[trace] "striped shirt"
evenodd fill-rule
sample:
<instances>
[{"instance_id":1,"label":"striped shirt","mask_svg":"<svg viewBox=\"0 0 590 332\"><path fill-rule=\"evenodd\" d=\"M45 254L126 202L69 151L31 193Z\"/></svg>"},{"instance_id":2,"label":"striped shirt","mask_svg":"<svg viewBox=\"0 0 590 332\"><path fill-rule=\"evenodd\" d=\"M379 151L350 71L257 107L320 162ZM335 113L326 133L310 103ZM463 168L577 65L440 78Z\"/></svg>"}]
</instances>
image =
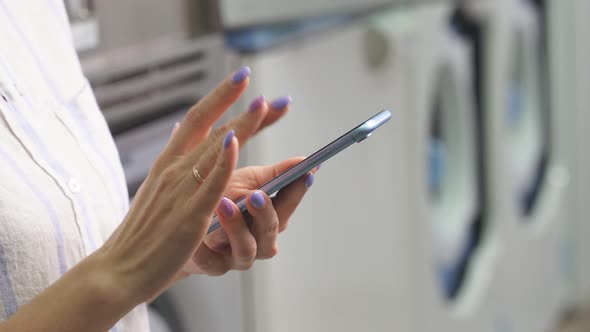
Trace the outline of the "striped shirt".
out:
<instances>
[{"instance_id":1,"label":"striped shirt","mask_svg":"<svg viewBox=\"0 0 590 332\"><path fill-rule=\"evenodd\" d=\"M82 72L71 38L71 34L63 3L59 0L0 0L0 264L0 321L8 318L77 263L101 246L124 217L128 208L128 195L119 157L105 121L98 107L92 91ZM146 309L144 304L127 315L111 331L149 331Z\"/></svg>"}]
</instances>

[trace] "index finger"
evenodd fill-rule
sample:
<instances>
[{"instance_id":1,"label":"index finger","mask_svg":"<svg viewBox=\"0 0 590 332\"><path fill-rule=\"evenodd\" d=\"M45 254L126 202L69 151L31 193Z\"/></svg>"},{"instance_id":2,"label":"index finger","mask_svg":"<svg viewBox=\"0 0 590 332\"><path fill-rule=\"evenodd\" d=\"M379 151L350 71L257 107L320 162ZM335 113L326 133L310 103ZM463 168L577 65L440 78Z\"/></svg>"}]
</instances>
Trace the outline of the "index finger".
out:
<instances>
[{"instance_id":1,"label":"index finger","mask_svg":"<svg viewBox=\"0 0 590 332\"><path fill-rule=\"evenodd\" d=\"M237 101L249 84L250 67L245 66L230 75L211 92L203 98L189 110L177 131L170 142L169 147L166 151L177 155L184 153L187 146L194 146L208 136L212 126L231 105Z\"/></svg>"}]
</instances>

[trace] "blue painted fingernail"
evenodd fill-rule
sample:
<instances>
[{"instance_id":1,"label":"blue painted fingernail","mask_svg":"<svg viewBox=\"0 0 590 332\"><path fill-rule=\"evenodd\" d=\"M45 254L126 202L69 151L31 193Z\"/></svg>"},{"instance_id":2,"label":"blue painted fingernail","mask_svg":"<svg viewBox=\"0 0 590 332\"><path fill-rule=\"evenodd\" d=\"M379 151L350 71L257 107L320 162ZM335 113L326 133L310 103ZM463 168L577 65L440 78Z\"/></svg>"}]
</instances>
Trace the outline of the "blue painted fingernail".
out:
<instances>
[{"instance_id":1,"label":"blue painted fingernail","mask_svg":"<svg viewBox=\"0 0 590 332\"><path fill-rule=\"evenodd\" d=\"M224 148L226 148L227 149L230 145L235 135L235 132L232 128L226 135L223 142Z\"/></svg>"},{"instance_id":2,"label":"blue painted fingernail","mask_svg":"<svg viewBox=\"0 0 590 332\"><path fill-rule=\"evenodd\" d=\"M255 191L250 197L250 201L253 206L258 209L262 208L265 204L266 203L264 195L259 191Z\"/></svg>"},{"instance_id":3,"label":"blue painted fingernail","mask_svg":"<svg viewBox=\"0 0 590 332\"><path fill-rule=\"evenodd\" d=\"M305 180L305 188L308 189L312 186L315 180L315 178L314 174L309 174Z\"/></svg>"},{"instance_id":4,"label":"blue painted fingernail","mask_svg":"<svg viewBox=\"0 0 590 332\"><path fill-rule=\"evenodd\" d=\"M232 79L232 81L234 84L238 84L244 81L250 75L251 71L249 67L245 66L236 71Z\"/></svg>"},{"instance_id":5,"label":"blue painted fingernail","mask_svg":"<svg viewBox=\"0 0 590 332\"><path fill-rule=\"evenodd\" d=\"M224 197L221 201L218 208L222 215L227 218L231 218L233 214L234 211L232 202L228 198Z\"/></svg>"},{"instance_id":6,"label":"blue painted fingernail","mask_svg":"<svg viewBox=\"0 0 590 332\"><path fill-rule=\"evenodd\" d=\"M262 97L262 95L258 97L250 104L249 109L249 111L252 113L256 112L257 110L261 108L265 100L263 95Z\"/></svg>"},{"instance_id":7,"label":"blue painted fingernail","mask_svg":"<svg viewBox=\"0 0 590 332\"><path fill-rule=\"evenodd\" d=\"M278 111L282 110L286 107L292 102L292 98L289 96L286 96L275 99L271 104L271 105L273 109Z\"/></svg>"},{"instance_id":8,"label":"blue painted fingernail","mask_svg":"<svg viewBox=\"0 0 590 332\"><path fill-rule=\"evenodd\" d=\"M322 164L319 164L316 169L316 171L319 171L322 166Z\"/></svg>"}]
</instances>

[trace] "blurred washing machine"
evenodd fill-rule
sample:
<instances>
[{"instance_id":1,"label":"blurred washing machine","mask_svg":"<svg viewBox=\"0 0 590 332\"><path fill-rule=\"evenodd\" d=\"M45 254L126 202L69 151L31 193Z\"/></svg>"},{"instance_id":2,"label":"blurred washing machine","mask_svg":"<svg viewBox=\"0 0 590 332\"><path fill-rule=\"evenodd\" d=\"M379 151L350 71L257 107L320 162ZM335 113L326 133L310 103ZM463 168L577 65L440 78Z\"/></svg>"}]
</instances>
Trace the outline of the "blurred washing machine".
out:
<instances>
[{"instance_id":1,"label":"blurred washing machine","mask_svg":"<svg viewBox=\"0 0 590 332\"><path fill-rule=\"evenodd\" d=\"M590 226L588 221L590 217L590 210L588 202L590 195L590 157L584 144L590 140L590 96L587 91L590 84L589 71L590 73L590 41L586 32L590 27L587 18L584 14L590 10L590 4L586 1L577 1L575 11L576 33L576 41L575 62L577 67L576 76L576 98L577 102L575 119L576 131L575 143L570 145L570 149L575 148L576 164L576 194L575 198L576 210L577 238L576 243L578 247L576 255L577 276L579 287L579 295L587 302L590 298L590 245L588 238L590 231Z\"/></svg>"},{"instance_id":2,"label":"blurred washing machine","mask_svg":"<svg viewBox=\"0 0 590 332\"><path fill-rule=\"evenodd\" d=\"M553 105L556 110L557 136L559 147L559 154L571 171L571 184L566 194L566 220L568 221L566 250L564 254L568 261L565 268L568 273L570 284L568 295L569 303L573 305L587 303L590 299L590 245L587 239L590 232L588 220L590 213L588 201L590 194L590 158L584 144L589 141L590 119L590 96L587 91L590 84L590 40L586 32L590 27L586 14L590 9L590 3L583 0L574 1L549 1L551 29L550 37L553 84L552 88L555 92Z\"/></svg>"},{"instance_id":3,"label":"blurred washing machine","mask_svg":"<svg viewBox=\"0 0 590 332\"><path fill-rule=\"evenodd\" d=\"M245 331L390 331L496 331L502 284L497 270L498 240L487 219L482 165L480 128L482 119L473 87L473 45L456 32L452 23L454 7L447 3L431 4L385 10L367 18L353 19L330 29L259 51L246 46L248 52L235 54L236 65L249 65L252 69L251 85L237 110L245 109L248 102L262 93L270 98L290 94L294 99L291 112L286 119L253 139L242 153L242 162L248 164L269 164L290 156L308 154L383 108L393 110L392 120L361 145L352 147L326 163L317 175L317 182L293 217L289 229L280 239L281 251L271 262L257 262L253 269L242 276Z\"/></svg>"},{"instance_id":4,"label":"blurred washing machine","mask_svg":"<svg viewBox=\"0 0 590 332\"><path fill-rule=\"evenodd\" d=\"M269 98L290 94L294 99L290 114L282 121L254 138L241 153L245 164L269 164L294 155L307 155L331 141L384 108L391 109L394 115L391 121L358 146L352 146L324 164L315 184L292 219L288 230L280 239L281 253L270 262L257 262L252 270L243 274L245 331L329 331L384 330L394 321L405 330L412 330L412 281L405 271L397 271L410 263L411 256L408 251L398 249L410 244L408 234L412 219L406 206L407 197L403 190L391 190L392 186L407 189L406 164L407 129L404 125L411 114L408 110L407 70L413 46L414 18L402 13L338 23L333 27L254 53L236 55L236 63L249 65L252 69L251 85L237 110L244 109L250 100L262 93Z\"/></svg>"},{"instance_id":5,"label":"blurred washing machine","mask_svg":"<svg viewBox=\"0 0 590 332\"><path fill-rule=\"evenodd\" d=\"M465 35L464 27L460 19L460 8L446 5L423 7L419 16L422 36L412 67L414 81L412 100L415 106L411 109L424 117L416 119L413 129L416 133L417 146L429 146L426 160L417 148L417 165L428 165L429 178L415 173L411 194L418 203L413 206L417 220L422 222L420 263L417 270L422 296L421 302L416 309L422 312L420 331L496 331L497 316L502 304L499 294L503 286L497 268L501 253L494 215L490 211L486 178L487 170L483 157L485 138L483 128L485 119L480 99L477 77L479 45ZM418 170L424 167L413 167Z\"/></svg>"},{"instance_id":6,"label":"blurred washing machine","mask_svg":"<svg viewBox=\"0 0 590 332\"><path fill-rule=\"evenodd\" d=\"M490 210L496 217L499 236L502 240L502 257L498 266L503 286L503 305L498 315L497 325L505 331L545 331L553 327L561 315L566 294L567 278L564 269L564 217L565 205L564 196L568 183L568 170L558 157L553 118L558 113L550 104L549 76L544 47L543 8L528 0L504 0L492 2L472 2L467 5L467 10L473 19L473 24L479 26L482 51L481 85L484 111L485 153L484 158L488 175Z\"/></svg>"}]
</instances>

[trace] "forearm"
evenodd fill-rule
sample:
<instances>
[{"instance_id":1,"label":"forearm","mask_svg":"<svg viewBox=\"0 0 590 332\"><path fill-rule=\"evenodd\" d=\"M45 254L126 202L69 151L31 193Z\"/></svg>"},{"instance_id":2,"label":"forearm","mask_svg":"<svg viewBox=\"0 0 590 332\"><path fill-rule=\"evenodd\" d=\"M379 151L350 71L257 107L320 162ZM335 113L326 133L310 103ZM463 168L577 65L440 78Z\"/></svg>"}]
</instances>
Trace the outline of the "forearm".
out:
<instances>
[{"instance_id":1,"label":"forearm","mask_svg":"<svg viewBox=\"0 0 590 332\"><path fill-rule=\"evenodd\" d=\"M116 285L117 281L110 277L101 264L100 259L95 256L91 256L70 270L65 275L23 307L13 316L8 320L0 325L0 332L77 332L81 331L90 332L106 332L121 318L135 306L133 298L124 292L122 285Z\"/></svg>"}]
</instances>

